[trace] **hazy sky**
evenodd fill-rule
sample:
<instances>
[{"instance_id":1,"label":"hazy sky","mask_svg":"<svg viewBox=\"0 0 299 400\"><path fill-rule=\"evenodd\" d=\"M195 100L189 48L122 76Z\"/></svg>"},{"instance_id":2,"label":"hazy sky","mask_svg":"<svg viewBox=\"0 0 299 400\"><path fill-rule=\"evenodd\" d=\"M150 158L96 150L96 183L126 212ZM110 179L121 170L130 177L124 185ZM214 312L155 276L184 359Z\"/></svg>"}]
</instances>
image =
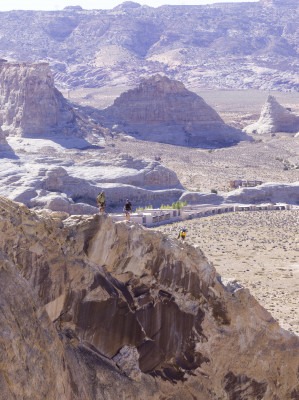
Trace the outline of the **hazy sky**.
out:
<instances>
[{"instance_id":1,"label":"hazy sky","mask_svg":"<svg viewBox=\"0 0 299 400\"><path fill-rule=\"evenodd\" d=\"M60 10L69 5L79 5L85 9L111 9L124 1L114 0L45 0L7 0L5 1L1 0L0 5L0 11L19 10ZM140 4L156 7L167 4L178 5L195 5L210 4L224 2L239 2L258 1L256 0L142 0L137 2Z\"/></svg>"}]
</instances>

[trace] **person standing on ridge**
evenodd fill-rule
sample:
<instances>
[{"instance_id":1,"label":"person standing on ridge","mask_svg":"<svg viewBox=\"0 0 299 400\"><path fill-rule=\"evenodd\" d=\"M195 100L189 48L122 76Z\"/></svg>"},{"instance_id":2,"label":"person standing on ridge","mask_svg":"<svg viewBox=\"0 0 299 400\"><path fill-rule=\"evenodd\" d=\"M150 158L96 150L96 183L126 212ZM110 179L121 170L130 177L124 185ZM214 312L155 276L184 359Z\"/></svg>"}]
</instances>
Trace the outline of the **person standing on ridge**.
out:
<instances>
[{"instance_id":1,"label":"person standing on ridge","mask_svg":"<svg viewBox=\"0 0 299 400\"><path fill-rule=\"evenodd\" d=\"M123 210L125 212L126 216L126 220L129 221L130 219L130 214L132 211L132 207L131 203L127 198L126 203Z\"/></svg>"},{"instance_id":2,"label":"person standing on ridge","mask_svg":"<svg viewBox=\"0 0 299 400\"><path fill-rule=\"evenodd\" d=\"M99 208L99 212L100 214L104 214L105 210L106 202L105 193L103 190L102 192L98 194L97 199L97 203Z\"/></svg>"},{"instance_id":3,"label":"person standing on ridge","mask_svg":"<svg viewBox=\"0 0 299 400\"><path fill-rule=\"evenodd\" d=\"M185 228L181 228L183 229L180 229L177 239L181 238L183 242L185 240L186 236L187 229Z\"/></svg>"}]
</instances>

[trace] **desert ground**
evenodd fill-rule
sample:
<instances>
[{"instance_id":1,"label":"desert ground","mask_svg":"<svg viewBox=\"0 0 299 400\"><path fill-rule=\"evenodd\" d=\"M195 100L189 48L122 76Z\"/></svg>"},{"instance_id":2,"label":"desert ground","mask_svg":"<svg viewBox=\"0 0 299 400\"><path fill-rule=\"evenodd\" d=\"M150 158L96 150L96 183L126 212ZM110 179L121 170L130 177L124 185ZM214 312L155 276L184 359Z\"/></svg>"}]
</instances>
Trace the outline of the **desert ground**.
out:
<instances>
[{"instance_id":1,"label":"desert ground","mask_svg":"<svg viewBox=\"0 0 299 400\"><path fill-rule=\"evenodd\" d=\"M243 286L247 288L272 315L279 323L281 327L299 335L299 237L299 209L284 211L265 211L241 212L218 215L176 223L171 225L166 225L155 228L173 238L177 237L179 229L184 225L188 230L185 242L200 248L222 277L234 279Z\"/></svg>"}]
</instances>

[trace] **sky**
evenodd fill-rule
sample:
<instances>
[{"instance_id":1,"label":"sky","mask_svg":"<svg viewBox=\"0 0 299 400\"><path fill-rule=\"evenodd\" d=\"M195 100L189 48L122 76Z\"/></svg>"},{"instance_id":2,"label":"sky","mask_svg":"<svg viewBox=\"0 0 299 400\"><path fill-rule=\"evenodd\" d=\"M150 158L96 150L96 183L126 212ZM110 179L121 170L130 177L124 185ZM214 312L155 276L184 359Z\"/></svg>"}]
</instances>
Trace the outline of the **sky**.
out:
<instances>
[{"instance_id":1,"label":"sky","mask_svg":"<svg viewBox=\"0 0 299 400\"><path fill-rule=\"evenodd\" d=\"M0 11L21 10L60 10L67 6L71 6L80 5L84 9L111 9L124 1L118 0L48 0L15 0L3 1L1 0L0 5ZM135 0L140 4L155 7L167 4L176 5L198 5L218 3L229 2L241 2L258 1L256 0L139 0Z\"/></svg>"}]
</instances>

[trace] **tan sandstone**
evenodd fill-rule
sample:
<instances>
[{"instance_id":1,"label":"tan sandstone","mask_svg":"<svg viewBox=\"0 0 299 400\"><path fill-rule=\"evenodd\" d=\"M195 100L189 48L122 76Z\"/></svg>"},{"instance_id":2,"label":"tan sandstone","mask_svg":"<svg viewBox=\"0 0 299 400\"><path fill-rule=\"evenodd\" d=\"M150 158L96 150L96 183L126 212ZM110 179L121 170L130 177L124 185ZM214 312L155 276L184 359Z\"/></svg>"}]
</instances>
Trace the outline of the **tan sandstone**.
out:
<instances>
[{"instance_id":1,"label":"tan sandstone","mask_svg":"<svg viewBox=\"0 0 299 400\"><path fill-rule=\"evenodd\" d=\"M1 91L0 100L0 124L3 130L7 131L11 134L17 134L22 136L43 135L61 130L68 124L74 122L74 115L73 111L61 94L54 86L54 82L48 63L0 63L0 87Z\"/></svg>"},{"instance_id":2,"label":"tan sandstone","mask_svg":"<svg viewBox=\"0 0 299 400\"><path fill-rule=\"evenodd\" d=\"M265 310L247 290L239 286L225 286L200 250L134 224L114 223L106 216L73 216L65 219L65 215L55 213L53 217L34 213L21 204L0 198L1 304L1 359L0 380L2 389L0 399L20 398L41 399L47 393L47 399L175 399L191 399L231 400L236 398L251 400L296 399L299 393L298 370L299 342L297 337L281 329L270 313Z\"/></svg>"}]
</instances>

